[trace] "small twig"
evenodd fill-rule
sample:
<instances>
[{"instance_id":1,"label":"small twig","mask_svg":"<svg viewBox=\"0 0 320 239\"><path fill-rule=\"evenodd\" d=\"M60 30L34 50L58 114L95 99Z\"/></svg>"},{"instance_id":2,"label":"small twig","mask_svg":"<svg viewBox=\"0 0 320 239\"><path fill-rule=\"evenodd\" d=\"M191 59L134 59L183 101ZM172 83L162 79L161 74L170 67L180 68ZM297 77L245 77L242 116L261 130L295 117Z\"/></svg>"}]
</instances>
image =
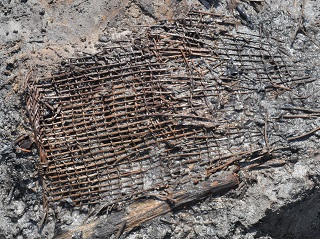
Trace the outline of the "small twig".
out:
<instances>
[{"instance_id":1,"label":"small twig","mask_svg":"<svg viewBox=\"0 0 320 239\"><path fill-rule=\"evenodd\" d=\"M314 119L320 116L320 114L302 114L298 115L283 115L282 118L286 118L288 119L295 118L301 118Z\"/></svg>"},{"instance_id":2,"label":"small twig","mask_svg":"<svg viewBox=\"0 0 320 239\"><path fill-rule=\"evenodd\" d=\"M288 141L291 141L303 138L309 136L314 133L320 130L320 127L316 128L304 134L297 136L288 138Z\"/></svg>"},{"instance_id":3,"label":"small twig","mask_svg":"<svg viewBox=\"0 0 320 239\"><path fill-rule=\"evenodd\" d=\"M265 120L264 131L264 138L267 150L268 148L269 150L269 145L267 132L268 120L268 112L266 112Z\"/></svg>"},{"instance_id":4,"label":"small twig","mask_svg":"<svg viewBox=\"0 0 320 239\"><path fill-rule=\"evenodd\" d=\"M309 109L298 107L281 107L282 110L294 110L306 112L313 113L320 113L320 111L318 110Z\"/></svg>"},{"instance_id":5,"label":"small twig","mask_svg":"<svg viewBox=\"0 0 320 239\"><path fill-rule=\"evenodd\" d=\"M18 153L19 151L25 153L29 153L32 151L30 150L19 147L17 147L16 150Z\"/></svg>"},{"instance_id":6,"label":"small twig","mask_svg":"<svg viewBox=\"0 0 320 239\"><path fill-rule=\"evenodd\" d=\"M279 88L283 90L290 91L291 91L291 88L276 84L272 84L273 87L275 88Z\"/></svg>"},{"instance_id":7,"label":"small twig","mask_svg":"<svg viewBox=\"0 0 320 239\"><path fill-rule=\"evenodd\" d=\"M246 170L250 170L257 169L257 167L270 168L280 166L278 167L285 165L286 163L286 161L284 160L270 160L272 161L265 163L261 163L263 162L253 164L246 167L245 168Z\"/></svg>"}]
</instances>

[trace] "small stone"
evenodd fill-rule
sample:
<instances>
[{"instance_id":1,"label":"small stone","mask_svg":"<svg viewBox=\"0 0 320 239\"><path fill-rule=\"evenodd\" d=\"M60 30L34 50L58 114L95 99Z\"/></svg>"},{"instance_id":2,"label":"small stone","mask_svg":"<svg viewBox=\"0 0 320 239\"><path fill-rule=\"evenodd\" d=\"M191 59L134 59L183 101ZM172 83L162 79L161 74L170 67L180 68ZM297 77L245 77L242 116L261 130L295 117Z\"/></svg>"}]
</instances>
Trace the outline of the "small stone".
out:
<instances>
[{"instance_id":1,"label":"small stone","mask_svg":"<svg viewBox=\"0 0 320 239\"><path fill-rule=\"evenodd\" d=\"M66 225L71 225L73 222L73 220L71 219L67 219L65 222Z\"/></svg>"},{"instance_id":2,"label":"small stone","mask_svg":"<svg viewBox=\"0 0 320 239\"><path fill-rule=\"evenodd\" d=\"M87 41L86 40L86 37L80 37L80 41L83 42Z\"/></svg>"},{"instance_id":3,"label":"small stone","mask_svg":"<svg viewBox=\"0 0 320 239\"><path fill-rule=\"evenodd\" d=\"M234 109L235 107L235 110L239 111L243 109L243 105L240 103L236 103Z\"/></svg>"},{"instance_id":4,"label":"small stone","mask_svg":"<svg viewBox=\"0 0 320 239\"><path fill-rule=\"evenodd\" d=\"M13 33L17 34L18 32L18 30L13 30Z\"/></svg>"},{"instance_id":5,"label":"small stone","mask_svg":"<svg viewBox=\"0 0 320 239\"><path fill-rule=\"evenodd\" d=\"M20 216L22 215L24 211L26 206L25 205L23 202L19 201L16 201L12 203L14 212L16 215Z\"/></svg>"},{"instance_id":6,"label":"small stone","mask_svg":"<svg viewBox=\"0 0 320 239\"><path fill-rule=\"evenodd\" d=\"M43 9L41 9L39 13L42 17L45 13L45 10Z\"/></svg>"},{"instance_id":7,"label":"small stone","mask_svg":"<svg viewBox=\"0 0 320 239\"><path fill-rule=\"evenodd\" d=\"M81 213L88 213L89 211L89 209L87 205L83 205L83 207L82 205L80 209Z\"/></svg>"},{"instance_id":8,"label":"small stone","mask_svg":"<svg viewBox=\"0 0 320 239\"><path fill-rule=\"evenodd\" d=\"M12 112L12 117L15 121L19 121L20 117L19 113L17 112Z\"/></svg>"},{"instance_id":9,"label":"small stone","mask_svg":"<svg viewBox=\"0 0 320 239\"><path fill-rule=\"evenodd\" d=\"M82 231L78 231L74 232L71 238L74 239L82 239L83 238L83 234Z\"/></svg>"},{"instance_id":10,"label":"small stone","mask_svg":"<svg viewBox=\"0 0 320 239\"><path fill-rule=\"evenodd\" d=\"M102 42L108 42L109 41L109 37L107 35L103 34L102 33L99 37L99 41Z\"/></svg>"}]
</instances>

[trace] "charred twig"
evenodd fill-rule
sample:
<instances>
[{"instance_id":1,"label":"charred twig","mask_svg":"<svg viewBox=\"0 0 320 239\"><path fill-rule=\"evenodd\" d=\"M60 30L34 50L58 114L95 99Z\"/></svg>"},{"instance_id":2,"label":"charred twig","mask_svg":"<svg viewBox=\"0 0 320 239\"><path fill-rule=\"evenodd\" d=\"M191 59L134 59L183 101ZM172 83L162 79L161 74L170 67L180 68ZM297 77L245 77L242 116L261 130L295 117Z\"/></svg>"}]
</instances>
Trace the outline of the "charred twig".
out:
<instances>
[{"instance_id":1,"label":"charred twig","mask_svg":"<svg viewBox=\"0 0 320 239\"><path fill-rule=\"evenodd\" d=\"M304 138L310 136L314 133L320 130L320 127L318 127L304 134L302 134L298 136L288 138L288 141L292 141Z\"/></svg>"},{"instance_id":2,"label":"charred twig","mask_svg":"<svg viewBox=\"0 0 320 239\"><path fill-rule=\"evenodd\" d=\"M302 114L304 115L298 114L300 115L283 115L282 118L285 118L289 119L294 118L303 118L310 119L314 119L320 116L320 114Z\"/></svg>"},{"instance_id":3,"label":"charred twig","mask_svg":"<svg viewBox=\"0 0 320 239\"><path fill-rule=\"evenodd\" d=\"M259 169L264 168L278 167L282 166L286 164L286 160L281 160L282 159L278 160L271 160L268 162L267 163L265 162L258 163L252 164L246 167L244 167L244 169L249 170L257 169L259 166Z\"/></svg>"},{"instance_id":4,"label":"charred twig","mask_svg":"<svg viewBox=\"0 0 320 239\"><path fill-rule=\"evenodd\" d=\"M316 110L303 108L299 107L281 107L281 109L286 110L290 110L290 111L294 110L301 111L309 113L320 113L320 110Z\"/></svg>"},{"instance_id":5,"label":"charred twig","mask_svg":"<svg viewBox=\"0 0 320 239\"><path fill-rule=\"evenodd\" d=\"M268 124L268 112L266 112L265 120L264 131L264 136L266 148L269 149L268 134L267 130Z\"/></svg>"}]
</instances>

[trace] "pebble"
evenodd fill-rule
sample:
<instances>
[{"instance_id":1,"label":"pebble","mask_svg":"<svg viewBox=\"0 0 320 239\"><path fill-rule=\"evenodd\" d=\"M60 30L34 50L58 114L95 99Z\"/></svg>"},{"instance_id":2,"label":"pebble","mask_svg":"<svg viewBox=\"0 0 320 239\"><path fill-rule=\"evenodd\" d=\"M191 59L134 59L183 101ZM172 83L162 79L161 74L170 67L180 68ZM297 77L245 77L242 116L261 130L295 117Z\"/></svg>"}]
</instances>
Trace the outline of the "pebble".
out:
<instances>
[{"instance_id":1,"label":"pebble","mask_svg":"<svg viewBox=\"0 0 320 239\"><path fill-rule=\"evenodd\" d=\"M14 211L17 216L21 216L23 213L25 208L25 204L21 201L17 201L13 202L13 207Z\"/></svg>"},{"instance_id":2,"label":"pebble","mask_svg":"<svg viewBox=\"0 0 320 239\"><path fill-rule=\"evenodd\" d=\"M34 206L34 211L38 211L39 210L39 206L37 205Z\"/></svg>"},{"instance_id":3,"label":"pebble","mask_svg":"<svg viewBox=\"0 0 320 239\"><path fill-rule=\"evenodd\" d=\"M235 110L239 111L243 109L243 105L242 104L238 102L238 103L235 104Z\"/></svg>"},{"instance_id":4,"label":"pebble","mask_svg":"<svg viewBox=\"0 0 320 239\"><path fill-rule=\"evenodd\" d=\"M103 34L102 34L100 35L99 36L99 41L102 42L108 42L109 41L109 37L107 35Z\"/></svg>"},{"instance_id":5,"label":"pebble","mask_svg":"<svg viewBox=\"0 0 320 239\"><path fill-rule=\"evenodd\" d=\"M42 8L39 12L39 13L42 17L45 13L45 10L43 9Z\"/></svg>"}]
</instances>

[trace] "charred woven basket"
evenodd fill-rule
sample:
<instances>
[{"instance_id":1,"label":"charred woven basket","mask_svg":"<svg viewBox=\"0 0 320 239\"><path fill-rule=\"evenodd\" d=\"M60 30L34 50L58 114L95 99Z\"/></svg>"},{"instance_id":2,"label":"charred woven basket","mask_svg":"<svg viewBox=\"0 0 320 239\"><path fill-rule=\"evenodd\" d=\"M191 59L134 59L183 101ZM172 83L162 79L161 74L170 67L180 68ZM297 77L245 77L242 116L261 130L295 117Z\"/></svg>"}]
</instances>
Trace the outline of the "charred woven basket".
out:
<instances>
[{"instance_id":1,"label":"charred woven basket","mask_svg":"<svg viewBox=\"0 0 320 239\"><path fill-rule=\"evenodd\" d=\"M146 30L145 34L135 39L132 44L119 43L94 55L67 60L58 74L42 78L33 77L29 78L27 108L34 131L40 157L39 172L43 180L43 190L46 205L66 199L76 206L87 204L93 205L102 202L109 204L128 201L147 195L162 196L198 183L238 162L251 164L255 161L272 157L270 152L276 150L277 136L268 141L272 134L266 135L266 124L257 124L254 119L256 111L254 98L267 99L277 96L308 79L294 65L276 40L237 31L237 22L234 18L209 12L191 11L187 17L169 22L162 22Z\"/></svg>"}]
</instances>

